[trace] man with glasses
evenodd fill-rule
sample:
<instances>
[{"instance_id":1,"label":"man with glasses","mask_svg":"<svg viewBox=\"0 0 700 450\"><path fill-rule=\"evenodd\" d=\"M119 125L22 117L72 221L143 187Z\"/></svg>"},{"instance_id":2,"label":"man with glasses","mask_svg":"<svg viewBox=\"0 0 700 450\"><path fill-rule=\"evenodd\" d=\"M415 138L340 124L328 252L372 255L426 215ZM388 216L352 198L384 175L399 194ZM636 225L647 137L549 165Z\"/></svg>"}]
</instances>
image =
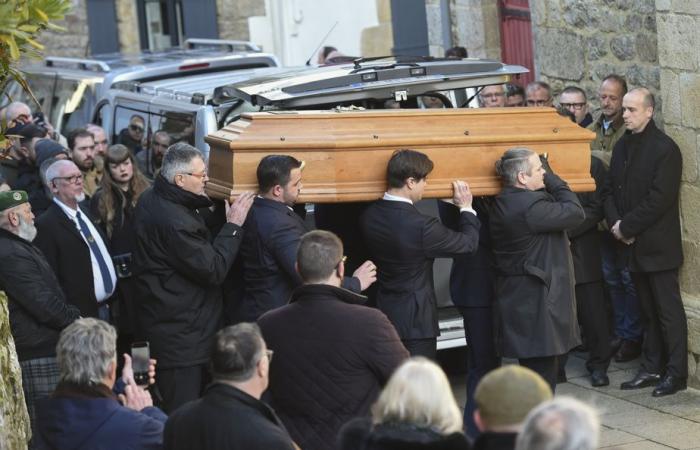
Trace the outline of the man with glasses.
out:
<instances>
[{"instance_id":1,"label":"man with glasses","mask_svg":"<svg viewBox=\"0 0 700 450\"><path fill-rule=\"evenodd\" d=\"M573 114L578 125L585 128L593 121L591 115L588 111L587 97L585 93L581 88L574 86L567 86L561 93L559 99L560 106Z\"/></svg>"},{"instance_id":2,"label":"man with glasses","mask_svg":"<svg viewBox=\"0 0 700 450\"><path fill-rule=\"evenodd\" d=\"M263 315L258 321L266 342L275 352L275 360L270 373L270 400L294 439L304 449L325 449L330 447L342 425L354 417L367 415L372 404L395 368L409 356L393 326L384 314L364 305L367 298L340 287L345 274L345 261L342 242L336 235L328 231L316 230L306 234L301 238L296 256L296 269L304 284L294 290L288 304ZM316 389L300 388L312 384Z\"/></svg>"},{"instance_id":3,"label":"man with glasses","mask_svg":"<svg viewBox=\"0 0 700 450\"><path fill-rule=\"evenodd\" d=\"M503 85L491 85L485 87L479 92L478 97L480 107L504 107L506 98L505 97L505 90Z\"/></svg>"},{"instance_id":4,"label":"man with glasses","mask_svg":"<svg viewBox=\"0 0 700 450\"><path fill-rule=\"evenodd\" d=\"M551 92L551 88L548 83L541 81L535 81L528 84L526 88L526 102L528 107L551 107L553 104L553 98Z\"/></svg>"},{"instance_id":5,"label":"man with glasses","mask_svg":"<svg viewBox=\"0 0 700 450\"><path fill-rule=\"evenodd\" d=\"M83 316L96 317L109 322L109 308L107 302L115 290L116 282L116 273L106 244L106 240L92 221L87 210L83 210L79 205L85 198L82 172L71 160L59 160L50 165L46 172L46 181L53 196L53 204L36 220L37 234L35 245L43 252L54 271L69 303L76 305Z\"/></svg>"},{"instance_id":6,"label":"man with glasses","mask_svg":"<svg viewBox=\"0 0 700 450\"><path fill-rule=\"evenodd\" d=\"M137 164L144 175L151 180L153 180L160 170L162 163L163 156L170 145L172 141L171 136L164 130L158 130L153 134L151 146L147 151L143 151L137 154L135 158Z\"/></svg>"},{"instance_id":7,"label":"man with glasses","mask_svg":"<svg viewBox=\"0 0 700 450\"><path fill-rule=\"evenodd\" d=\"M229 206L226 202L226 222L214 239L197 209L212 207L213 203L204 192L208 179L205 162L199 150L185 143L177 143L169 148L164 157L160 173L152 186L141 195L135 213L136 246L133 255L133 272L137 288L136 300L140 328L137 332L149 341L152 356L158 360L159 375L156 382L163 399L162 408L168 413L185 403L198 398L206 381L206 365L215 334L219 329L222 316L222 285L239 250L243 233L242 226L253 200L253 193L243 193Z\"/></svg>"},{"instance_id":8,"label":"man with glasses","mask_svg":"<svg viewBox=\"0 0 700 450\"><path fill-rule=\"evenodd\" d=\"M93 134L84 128L80 128L71 132L68 136L69 155L71 159L80 170L83 176L83 181L82 185L86 198L90 198L98 188L101 177L95 165L95 139Z\"/></svg>"},{"instance_id":9,"label":"man with glasses","mask_svg":"<svg viewBox=\"0 0 700 450\"><path fill-rule=\"evenodd\" d=\"M120 131L117 142L128 147L135 156L143 150L143 143L145 128L145 121L142 116L135 114L130 117L128 126Z\"/></svg>"}]
</instances>

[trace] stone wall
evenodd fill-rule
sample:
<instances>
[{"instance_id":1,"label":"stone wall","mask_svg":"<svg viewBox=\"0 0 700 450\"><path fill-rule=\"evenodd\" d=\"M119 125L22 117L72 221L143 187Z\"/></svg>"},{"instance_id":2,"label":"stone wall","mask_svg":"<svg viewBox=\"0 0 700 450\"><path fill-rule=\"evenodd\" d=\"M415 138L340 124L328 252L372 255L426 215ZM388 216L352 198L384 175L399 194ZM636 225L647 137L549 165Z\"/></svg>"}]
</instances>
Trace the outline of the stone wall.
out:
<instances>
[{"instance_id":1,"label":"stone wall","mask_svg":"<svg viewBox=\"0 0 700 450\"><path fill-rule=\"evenodd\" d=\"M700 55L697 50L700 46L700 36L697 32L700 22L700 3L675 0L656 0L660 75L662 98L665 106L662 117L666 132L677 142L683 154L683 174L681 192L681 216L685 262L681 270L681 287L689 325L689 381L692 386L700 389L700 273L697 268L700 261L700 185L698 169L698 157L700 125Z\"/></svg>"},{"instance_id":2,"label":"stone wall","mask_svg":"<svg viewBox=\"0 0 700 450\"><path fill-rule=\"evenodd\" d=\"M379 24L377 26L364 28L361 33L361 54L366 57L381 56L391 55L391 51L393 44L391 5L390 0L376 0L377 14Z\"/></svg>"},{"instance_id":3,"label":"stone wall","mask_svg":"<svg viewBox=\"0 0 700 450\"><path fill-rule=\"evenodd\" d=\"M250 40L248 18L254 16L265 16L265 2L261 0L217 0L218 21L219 35L219 39Z\"/></svg>"},{"instance_id":4,"label":"stone wall","mask_svg":"<svg viewBox=\"0 0 700 450\"><path fill-rule=\"evenodd\" d=\"M536 77L551 83L556 94L568 84L578 85L586 91L593 105L597 105L596 92L602 78L611 73L616 73L625 76L630 87L646 86L657 95L661 84L658 63L656 10L654 0L530 0L534 43ZM658 110L662 110L660 103Z\"/></svg>"},{"instance_id":5,"label":"stone wall","mask_svg":"<svg viewBox=\"0 0 700 450\"><path fill-rule=\"evenodd\" d=\"M466 47L470 57L487 58L501 60L500 33L498 11L498 3L491 0L450 0L451 33L453 45Z\"/></svg>"},{"instance_id":6,"label":"stone wall","mask_svg":"<svg viewBox=\"0 0 700 450\"><path fill-rule=\"evenodd\" d=\"M73 0L71 10L62 21L56 22L56 24L65 28L64 32L46 31L41 34L39 40L45 46L44 55L50 55L63 56L84 57L89 55L89 45L87 15L86 0Z\"/></svg>"}]
</instances>

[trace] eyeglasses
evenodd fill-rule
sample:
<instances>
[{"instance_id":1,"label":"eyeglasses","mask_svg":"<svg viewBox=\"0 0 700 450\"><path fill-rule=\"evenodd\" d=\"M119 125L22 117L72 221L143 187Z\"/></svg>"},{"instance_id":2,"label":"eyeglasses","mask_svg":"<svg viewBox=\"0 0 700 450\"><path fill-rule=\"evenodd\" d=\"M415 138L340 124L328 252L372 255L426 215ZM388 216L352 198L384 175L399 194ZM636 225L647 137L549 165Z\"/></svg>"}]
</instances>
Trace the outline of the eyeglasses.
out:
<instances>
[{"instance_id":1,"label":"eyeglasses","mask_svg":"<svg viewBox=\"0 0 700 450\"><path fill-rule=\"evenodd\" d=\"M583 109L586 105L585 101L584 103L560 103L560 106L566 109L572 109L579 111Z\"/></svg>"},{"instance_id":2,"label":"eyeglasses","mask_svg":"<svg viewBox=\"0 0 700 450\"><path fill-rule=\"evenodd\" d=\"M267 349L266 352L266 356L268 360L268 362L271 362L273 357L274 351L272 350Z\"/></svg>"},{"instance_id":3,"label":"eyeglasses","mask_svg":"<svg viewBox=\"0 0 700 450\"><path fill-rule=\"evenodd\" d=\"M528 99L527 101L527 105L530 106L547 106L551 99L541 100Z\"/></svg>"},{"instance_id":4,"label":"eyeglasses","mask_svg":"<svg viewBox=\"0 0 700 450\"><path fill-rule=\"evenodd\" d=\"M190 173L183 173L183 175L187 175L196 177L202 179L208 176L207 171L205 171L200 174L194 173L188 172Z\"/></svg>"},{"instance_id":5,"label":"eyeglasses","mask_svg":"<svg viewBox=\"0 0 700 450\"><path fill-rule=\"evenodd\" d=\"M52 180L64 180L71 184L76 184L79 182L77 181L82 181L84 177L83 174L77 174L79 175L75 175L63 177L56 177Z\"/></svg>"},{"instance_id":6,"label":"eyeglasses","mask_svg":"<svg viewBox=\"0 0 700 450\"><path fill-rule=\"evenodd\" d=\"M144 130L144 128L134 124L130 124L132 125L129 125L129 129L135 132L142 133Z\"/></svg>"}]
</instances>

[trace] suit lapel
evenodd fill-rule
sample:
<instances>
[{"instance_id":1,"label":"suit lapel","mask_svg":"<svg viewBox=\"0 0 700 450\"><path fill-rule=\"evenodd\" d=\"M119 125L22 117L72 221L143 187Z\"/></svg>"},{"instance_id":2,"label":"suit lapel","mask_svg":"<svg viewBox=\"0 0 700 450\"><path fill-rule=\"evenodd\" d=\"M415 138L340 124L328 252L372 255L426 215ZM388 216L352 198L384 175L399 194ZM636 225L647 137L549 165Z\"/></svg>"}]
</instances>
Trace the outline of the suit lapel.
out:
<instances>
[{"instance_id":1,"label":"suit lapel","mask_svg":"<svg viewBox=\"0 0 700 450\"><path fill-rule=\"evenodd\" d=\"M54 203L51 206L53 209L52 213L56 216L58 224L63 227L71 233L74 237L78 239L82 242L84 242L83 237L77 229L75 224L64 212L59 206Z\"/></svg>"}]
</instances>

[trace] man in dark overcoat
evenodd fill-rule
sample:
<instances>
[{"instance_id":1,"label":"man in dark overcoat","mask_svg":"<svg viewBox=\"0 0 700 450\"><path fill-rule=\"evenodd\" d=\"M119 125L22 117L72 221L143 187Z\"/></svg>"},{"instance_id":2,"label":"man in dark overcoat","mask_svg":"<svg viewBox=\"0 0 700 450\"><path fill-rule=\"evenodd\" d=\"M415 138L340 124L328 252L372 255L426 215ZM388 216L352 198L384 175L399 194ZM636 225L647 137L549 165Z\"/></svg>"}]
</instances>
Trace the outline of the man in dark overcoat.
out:
<instances>
[{"instance_id":1,"label":"man in dark overcoat","mask_svg":"<svg viewBox=\"0 0 700 450\"><path fill-rule=\"evenodd\" d=\"M297 269L305 284L294 290L289 304L266 313L258 321L267 345L276 353L270 372L270 401L295 441L305 450L333 450L337 433L344 423L356 417L368 415L371 406L395 369L409 356L393 326L382 312L365 305L367 298L340 287L344 274L343 246L337 236L327 231L316 230L302 236L297 254Z\"/></svg>"},{"instance_id":2,"label":"man in dark overcoat","mask_svg":"<svg viewBox=\"0 0 700 450\"><path fill-rule=\"evenodd\" d=\"M641 305L646 332L643 344L641 368L633 380L621 384L621 389L634 389L655 385L653 396L669 395L686 388L687 370L687 323L678 282L678 269L683 261L678 201L682 167L682 158L679 148L674 141L656 127L653 118L655 104L653 95L646 88L637 88L627 93L623 99L623 117L628 132L614 147L608 180L604 193L605 216L613 234L624 245L624 258L628 263Z\"/></svg>"},{"instance_id":3,"label":"man in dark overcoat","mask_svg":"<svg viewBox=\"0 0 700 450\"><path fill-rule=\"evenodd\" d=\"M376 303L380 310L385 313L396 328L404 344L412 356L419 355L434 359L436 355L436 338L439 333L436 298L433 277L433 262L436 257L451 257L459 254L474 253L478 247L480 223L472 206L472 195L467 183L455 181L453 201L460 211L459 231L454 231L443 225L437 218L420 213L413 204L422 198L428 174L432 171L433 163L425 154L412 150L397 150L391 157L387 167L388 189L383 198L370 205L360 219L362 232L373 259L378 265L378 285L376 295Z\"/></svg>"},{"instance_id":4,"label":"man in dark overcoat","mask_svg":"<svg viewBox=\"0 0 700 450\"><path fill-rule=\"evenodd\" d=\"M206 379L206 365L214 336L220 327L222 316L222 284L240 247L243 224L253 199L253 193L243 193L229 208L226 215L227 222L213 240L198 209L210 207L212 203L204 191L208 177L203 157L197 149L184 143L177 143L169 148L164 157L162 168L153 186L142 194L137 205L134 225L137 237L134 253L134 274L136 287L140 332L150 343L151 354L158 360L158 373L157 384L163 399L162 408L169 413L185 402L198 398Z\"/></svg>"},{"instance_id":5,"label":"man in dark overcoat","mask_svg":"<svg viewBox=\"0 0 700 450\"><path fill-rule=\"evenodd\" d=\"M585 218L584 212L576 196L562 179L550 171L545 171L538 155L528 148L515 148L507 151L496 164L497 172L505 183L502 192L495 197L490 222L498 275L496 283L497 344L503 357L518 358L521 364L537 372L555 389L558 369L558 358L580 343L575 304L573 266L566 230L578 226Z\"/></svg>"}]
</instances>

